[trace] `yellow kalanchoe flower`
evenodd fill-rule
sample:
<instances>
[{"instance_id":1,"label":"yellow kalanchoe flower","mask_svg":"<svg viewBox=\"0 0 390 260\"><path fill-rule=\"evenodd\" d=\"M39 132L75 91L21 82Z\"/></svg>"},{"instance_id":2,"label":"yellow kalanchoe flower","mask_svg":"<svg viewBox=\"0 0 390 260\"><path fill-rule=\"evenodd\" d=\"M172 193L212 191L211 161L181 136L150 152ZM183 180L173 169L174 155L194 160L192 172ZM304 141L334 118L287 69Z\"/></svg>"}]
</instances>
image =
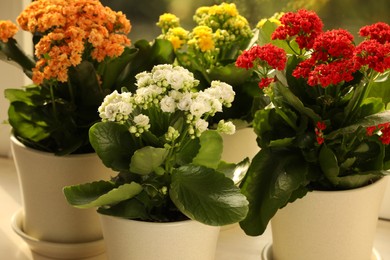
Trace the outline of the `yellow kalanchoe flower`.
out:
<instances>
[{"instance_id":1,"label":"yellow kalanchoe flower","mask_svg":"<svg viewBox=\"0 0 390 260\"><path fill-rule=\"evenodd\" d=\"M264 25L266 21L269 21L276 24L277 26L281 25L280 19L284 14L284 12L278 12L276 13L272 16L269 18L264 18L259 21L256 26L256 28L260 28Z\"/></svg>"},{"instance_id":2,"label":"yellow kalanchoe flower","mask_svg":"<svg viewBox=\"0 0 390 260\"><path fill-rule=\"evenodd\" d=\"M160 14L159 21L155 24L163 30L163 32L168 32L168 30L172 28L179 27L180 25L180 20L176 15L169 13L165 13L161 15Z\"/></svg>"},{"instance_id":3,"label":"yellow kalanchoe flower","mask_svg":"<svg viewBox=\"0 0 390 260\"><path fill-rule=\"evenodd\" d=\"M183 28L181 27L170 28L169 31L161 38L163 38L170 41L172 44L174 49L176 50L183 46L187 41L189 32Z\"/></svg>"},{"instance_id":4,"label":"yellow kalanchoe flower","mask_svg":"<svg viewBox=\"0 0 390 260\"><path fill-rule=\"evenodd\" d=\"M189 45L191 45L195 46L201 50L203 52L214 50L215 46L213 38L213 33L211 28L206 26L198 26L193 29L191 36L192 37L188 42Z\"/></svg>"}]
</instances>

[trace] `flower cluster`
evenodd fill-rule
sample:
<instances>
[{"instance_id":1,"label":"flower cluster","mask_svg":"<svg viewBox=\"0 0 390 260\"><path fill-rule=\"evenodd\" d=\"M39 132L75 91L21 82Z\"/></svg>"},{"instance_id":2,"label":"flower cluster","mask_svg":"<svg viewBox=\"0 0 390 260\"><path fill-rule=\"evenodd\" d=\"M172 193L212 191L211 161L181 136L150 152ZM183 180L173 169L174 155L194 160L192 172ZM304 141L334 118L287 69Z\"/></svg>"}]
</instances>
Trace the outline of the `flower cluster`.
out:
<instances>
[{"instance_id":1,"label":"flower cluster","mask_svg":"<svg viewBox=\"0 0 390 260\"><path fill-rule=\"evenodd\" d=\"M157 24L162 30L162 34L158 37L171 41L176 50L187 46L193 51L195 56L204 56L203 65L207 65L207 68L220 65L219 62L224 59L227 51L241 42L249 40L254 35L247 20L238 13L235 4L223 3L219 5L209 6L204 6L197 9L194 16L194 20L197 25L193 28L191 32L186 30L180 26L179 18L172 14L168 13L161 15Z\"/></svg>"},{"instance_id":2,"label":"flower cluster","mask_svg":"<svg viewBox=\"0 0 390 260\"><path fill-rule=\"evenodd\" d=\"M336 190L350 189L363 186L375 181L385 175L389 165L390 139L389 132L390 113L386 110L388 99L388 77L390 69L390 26L381 22L366 26L360 29L361 42L356 44L353 36L349 31L342 29L334 29L323 31L323 23L315 12L304 10L286 13L280 19L280 25L272 21L265 22L260 29L260 37L257 43L238 57L235 66L248 70L258 77L260 92L266 105L255 113L253 124L260 150L253 160L247 176L243 181L242 188L251 205L247 219L241 223L245 231L251 234L258 234L263 232L269 219L275 214L278 209L303 196L313 189ZM276 187L260 197L254 191L264 187ZM267 217L261 226L257 225L258 212ZM278 167L271 166L278 159ZM281 182L285 183L278 188Z\"/></svg>"},{"instance_id":3,"label":"flower cluster","mask_svg":"<svg viewBox=\"0 0 390 260\"><path fill-rule=\"evenodd\" d=\"M289 12L283 15L280 19L281 25L275 31L272 36L272 39L285 39L297 36L295 40L301 49L305 48L309 49L313 46L314 40L321 32L323 27L323 24L320 18L314 12L305 10L300 10L296 13Z\"/></svg>"},{"instance_id":4,"label":"flower cluster","mask_svg":"<svg viewBox=\"0 0 390 260\"><path fill-rule=\"evenodd\" d=\"M143 133L149 130L151 121L148 114L157 113L173 114L182 113L187 127L187 134L192 138L199 137L204 131L208 129L208 123L205 119L213 116L218 112L222 112L222 106L230 107L234 99L234 92L231 86L223 82L217 81L213 81L210 87L202 91L194 91L200 82L194 78L193 74L183 67L165 64L163 65L156 65L151 72L143 72L136 75L137 83L137 89L135 94L127 92L119 93L116 91L106 96L102 104L98 109L103 122L110 121L128 125L129 131L139 137ZM218 124L218 129L226 133L234 134L234 125L230 122ZM172 129L168 129L168 136L172 136Z\"/></svg>"},{"instance_id":5,"label":"flower cluster","mask_svg":"<svg viewBox=\"0 0 390 260\"><path fill-rule=\"evenodd\" d=\"M130 48L131 41L127 36L131 29L131 23L122 12L116 12L104 6L97 0L37 0L30 3L16 19L19 26L33 36L35 54L33 59L22 50L13 37L17 31L18 27L10 21L0 21L0 58L15 65L19 65L23 71L34 83L31 87L20 89L7 89L4 94L10 102L8 120L12 127L15 135L26 145L41 150L63 154L92 152L88 139L88 128L99 119L96 110L106 94L111 92L118 87L119 76L136 52L135 48Z\"/></svg>"},{"instance_id":6,"label":"flower cluster","mask_svg":"<svg viewBox=\"0 0 390 260\"><path fill-rule=\"evenodd\" d=\"M0 40L4 42L8 42L8 39L14 37L18 30L18 27L10 21L8 20L6 21L2 20L4 21L0 21Z\"/></svg>"},{"instance_id":7,"label":"flower cluster","mask_svg":"<svg viewBox=\"0 0 390 260\"><path fill-rule=\"evenodd\" d=\"M22 12L17 19L17 21L21 28L34 34L43 35L35 47L35 54L38 59L34 72L33 79L36 84L42 83L44 79L49 80L54 79L65 83L68 79L68 68L80 64L83 58L90 55L91 59L99 62L103 61L106 56L111 58L120 56L124 50L124 46L130 45L130 41L126 35L130 32L131 26L123 13L119 12L115 12L110 9L105 7L97 0L90 1L85 0L81 1L76 0L66 1L41 0L35 1Z\"/></svg>"},{"instance_id":8,"label":"flower cluster","mask_svg":"<svg viewBox=\"0 0 390 260\"><path fill-rule=\"evenodd\" d=\"M193 19L196 24L191 30L187 30L180 26L180 22L179 18L172 14L166 13L160 16L157 25L161 28L162 34L157 38L168 40L172 44L175 51L175 62L193 72L200 82L198 89L204 89L214 80L220 80L232 85L236 94L235 103L231 108L225 110L219 117L226 120L235 119L241 119L249 122L252 115L251 110L254 97L250 93L255 93L247 88L256 89L256 84L245 70L235 67L234 62L242 50L246 49L253 37L256 37L246 18L240 15L234 3L222 3L217 5L199 7L195 12Z\"/></svg>"}]
</instances>

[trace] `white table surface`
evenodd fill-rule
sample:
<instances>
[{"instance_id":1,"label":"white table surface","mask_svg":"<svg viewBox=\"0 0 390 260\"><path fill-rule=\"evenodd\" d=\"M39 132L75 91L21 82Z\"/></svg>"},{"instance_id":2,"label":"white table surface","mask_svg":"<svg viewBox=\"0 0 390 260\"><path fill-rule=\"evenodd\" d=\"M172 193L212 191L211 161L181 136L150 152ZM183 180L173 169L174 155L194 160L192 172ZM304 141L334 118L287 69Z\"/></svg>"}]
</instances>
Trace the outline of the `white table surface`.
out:
<instances>
[{"instance_id":1,"label":"white table surface","mask_svg":"<svg viewBox=\"0 0 390 260\"><path fill-rule=\"evenodd\" d=\"M10 159L0 157L0 254L0 260L49 260L49 258L38 255L30 251L27 245L19 236L14 233L10 225L11 217L17 210L21 208L20 193L18 185L18 181L13 161ZM246 236L244 232L240 229L238 225L234 225L221 231L216 254L216 260L261 260L261 253L264 247L272 241L271 231L267 229L263 236L255 237ZM378 222L376 237L374 243L374 247L380 254L383 260L390 260L390 221L380 220ZM101 255L96 257L90 258L87 260L106 260L106 255Z\"/></svg>"}]
</instances>

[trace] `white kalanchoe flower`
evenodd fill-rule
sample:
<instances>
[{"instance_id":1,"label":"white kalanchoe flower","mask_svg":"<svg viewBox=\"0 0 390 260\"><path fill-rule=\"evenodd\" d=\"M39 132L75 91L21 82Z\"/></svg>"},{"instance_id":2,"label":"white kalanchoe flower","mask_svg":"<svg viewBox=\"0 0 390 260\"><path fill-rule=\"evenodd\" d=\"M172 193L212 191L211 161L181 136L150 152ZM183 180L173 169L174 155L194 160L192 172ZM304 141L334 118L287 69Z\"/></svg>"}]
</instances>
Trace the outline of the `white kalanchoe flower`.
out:
<instances>
[{"instance_id":1,"label":"white kalanchoe flower","mask_svg":"<svg viewBox=\"0 0 390 260\"><path fill-rule=\"evenodd\" d=\"M151 84L152 81L151 74L147 72L140 72L142 73L138 73L135 77L137 81L136 85L138 88L142 88L150 84Z\"/></svg>"},{"instance_id":2,"label":"white kalanchoe flower","mask_svg":"<svg viewBox=\"0 0 390 260\"><path fill-rule=\"evenodd\" d=\"M211 103L210 100L210 96L205 94L204 92L199 92L193 95L196 97L192 100L192 103L190 107L190 113L196 117L202 117L204 114L209 113L212 111Z\"/></svg>"},{"instance_id":3,"label":"white kalanchoe flower","mask_svg":"<svg viewBox=\"0 0 390 260\"><path fill-rule=\"evenodd\" d=\"M149 121L150 123L150 121L149 117L143 114L138 114L140 115L135 116L133 120L137 127L139 128L143 128L147 130L150 126Z\"/></svg>"},{"instance_id":4,"label":"white kalanchoe flower","mask_svg":"<svg viewBox=\"0 0 390 260\"><path fill-rule=\"evenodd\" d=\"M102 121L109 121L123 123L126 121L133 110L133 106L131 101L132 99L132 94L129 92L127 92L120 94L116 90L105 97L101 105L98 109L99 115L102 119Z\"/></svg>"},{"instance_id":5,"label":"white kalanchoe flower","mask_svg":"<svg viewBox=\"0 0 390 260\"><path fill-rule=\"evenodd\" d=\"M194 124L195 131L195 135L198 137L205 131L208 129L208 122L206 120L202 119L197 119L199 120L195 121L195 126Z\"/></svg>"},{"instance_id":6,"label":"white kalanchoe flower","mask_svg":"<svg viewBox=\"0 0 390 260\"><path fill-rule=\"evenodd\" d=\"M179 110L184 111L189 111L193 102L192 97L193 96L192 93L186 93L181 95L178 95L177 98L179 99L175 99L178 101L177 106Z\"/></svg>"},{"instance_id":7,"label":"white kalanchoe flower","mask_svg":"<svg viewBox=\"0 0 390 260\"><path fill-rule=\"evenodd\" d=\"M174 113L176 109L176 102L174 98L169 96L165 96L161 99L160 104L161 110L164 112L170 113Z\"/></svg>"},{"instance_id":8,"label":"white kalanchoe flower","mask_svg":"<svg viewBox=\"0 0 390 260\"><path fill-rule=\"evenodd\" d=\"M134 134L136 137L140 137L142 133L143 133L149 129L150 127L150 123L149 125L150 120L148 116L142 114L138 114L140 115L135 116L133 120L133 121L135 125L130 126L129 129L130 133Z\"/></svg>"},{"instance_id":9,"label":"white kalanchoe flower","mask_svg":"<svg viewBox=\"0 0 390 260\"><path fill-rule=\"evenodd\" d=\"M179 90L183 88L184 87L185 79L183 73L177 70L175 70L166 75L166 78L167 82L171 88L175 90Z\"/></svg>"},{"instance_id":10,"label":"white kalanchoe flower","mask_svg":"<svg viewBox=\"0 0 390 260\"><path fill-rule=\"evenodd\" d=\"M235 93L232 86L224 82L218 81L212 81L211 83L211 87L205 90L205 92L218 99L224 106L229 107L231 106L231 104L234 100Z\"/></svg>"},{"instance_id":11,"label":"white kalanchoe flower","mask_svg":"<svg viewBox=\"0 0 390 260\"><path fill-rule=\"evenodd\" d=\"M235 133L236 129L235 125L231 122L230 121L226 122L224 120L220 120L218 124L217 129L218 132L226 134L231 135Z\"/></svg>"}]
</instances>

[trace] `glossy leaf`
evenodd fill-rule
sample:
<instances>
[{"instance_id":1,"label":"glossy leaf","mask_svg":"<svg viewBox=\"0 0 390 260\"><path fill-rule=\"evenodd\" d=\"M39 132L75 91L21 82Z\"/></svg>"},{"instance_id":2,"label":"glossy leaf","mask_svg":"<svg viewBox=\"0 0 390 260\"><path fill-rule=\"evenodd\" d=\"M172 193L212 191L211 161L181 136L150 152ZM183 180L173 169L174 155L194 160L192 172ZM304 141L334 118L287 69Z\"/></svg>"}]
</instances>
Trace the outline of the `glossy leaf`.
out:
<instances>
[{"instance_id":1,"label":"glossy leaf","mask_svg":"<svg viewBox=\"0 0 390 260\"><path fill-rule=\"evenodd\" d=\"M132 198L138 194L143 190L142 186L135 182L129 183L124 184L116 188L112 182L100 181L99 182L89 183L72 186L68 186L64 188L64 193L69 203L74 206L78 208L88 208L104 206L109 205L113 205L125 200Z\"/></svg>"},{"instance_id":2,"label":"glossy leaf","mask_svg":"<svg viewBox=\"0 0 390 260\"><path fill-rule=\"evenodd\" d=\"M172 182L170 192L170 196L173 202L179 210L190 218L205 224L217 226L230 224L242 220L246 215L248 208L248 203L245 197L241 193L239 188L234 185L233 181L227 178L223 174L202 166L188 165L190 166L183 166L174 171L172 175Z\"/></svg>"},{"instance_id":3,"label":"glossy leaf","mask_svg":"<svg viewBox=\"0 0 390 260\"><path fill-rule=\"evenodd\" d=\"M135 151L135 152L131 159L130 167L130 171L137 174L144 175L150 174L163 164L168 154L167 150L163 148L158 148L147 146Z\"/></svg>"},{"instance_id":4,"label":"glossy leaf","mask_svg":"<svg viewBox=\"0 0 390 260\"><path fill-rule=\"evenodd\" d=\"M241 185L242 192L247 198L249 202L249 211L245 219L240 222L240 225L247 235L256 236L263 234L270 220L279 209L287 204L287 202L292 201L292 194L296 191L300 189L302 184L305 183L308 168L305 162L296 152L290 151L278 151L272 152L262 149L253 159L246 175Z\"/></svg>"},{"instance_id":5,"label":"glossy leaf","mask_svg":"<svg viewBox=\"0 0 390 260\"><path fill-rule=\"evenodd\" d=\"M223 148L222 138L218 132L212 130L208 130L203 132L201 136L199 137L200 141L200 148L198 153L193 160L193 164L200 165L215 169L218 167L220 161Z\"/></svg>"},{"instance_id":6,"label":"glossy leaf","mask_svg":"<svg viewBox=\"0 0 390 260\"><path fill-rule=\"evenodd\" d=\"M92 126L89 131L89 138L92 146L104 164L104 165L117 171L122 170L128 170L131 157L136 149L137 148L132 139L126 127L113 122L99 122Z\"/></svg>"}]
</instances>

